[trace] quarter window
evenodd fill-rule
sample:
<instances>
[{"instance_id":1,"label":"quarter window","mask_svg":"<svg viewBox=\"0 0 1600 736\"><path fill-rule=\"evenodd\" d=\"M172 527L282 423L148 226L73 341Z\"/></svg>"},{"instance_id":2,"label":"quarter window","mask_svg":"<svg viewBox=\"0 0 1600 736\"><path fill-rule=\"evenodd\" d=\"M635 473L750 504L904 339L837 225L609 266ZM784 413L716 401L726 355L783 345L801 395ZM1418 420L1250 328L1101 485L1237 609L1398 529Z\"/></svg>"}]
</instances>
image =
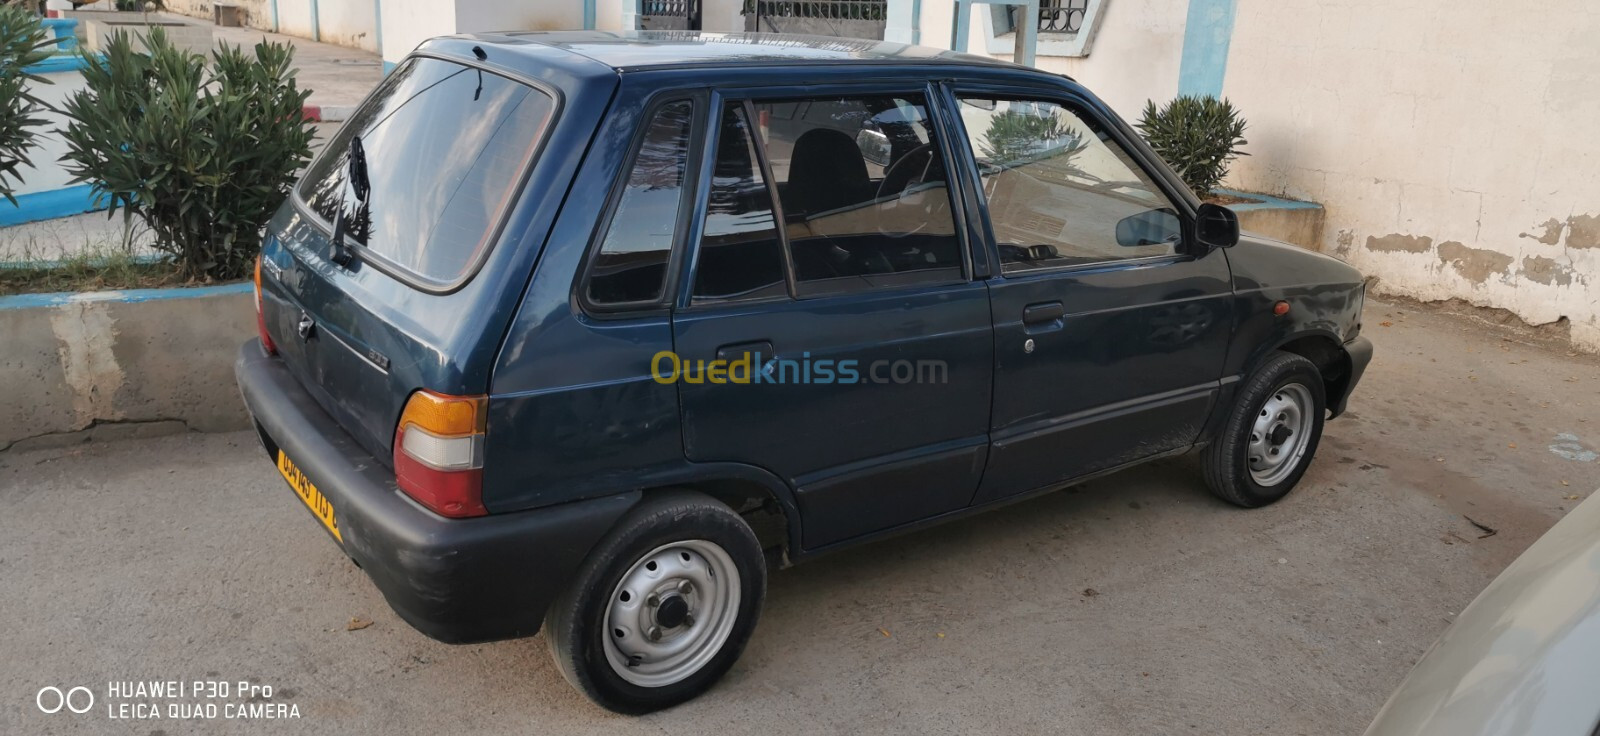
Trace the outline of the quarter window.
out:
<instances>
[{"instance_id":1,"label":"quarter window","mask_svg":"<svg viewBox=\"0 0 1600 736\"><path fill-rule=\"evenodd\" d=\"M589 299L596 304L620 304L655 301L661 295L672 247L676 237L684 187L693 109L691 101L674 101L655 110L646 123L643 138L592 267L588 288Z\"/></svg>"},{"instance_id":2,"label":"quarter window","mask_svg":"<svg viewBox=\"0 0 1600 736\"><path fill-rule=\"evenodd\" d=\"M1014 272L1176 254L1181 236L1181 222L1173 205L1147 175L1104 129L1066 107L1048 102L961 97L960 110L978 166L1004 272Z\"/></svg>"}]
</instances>

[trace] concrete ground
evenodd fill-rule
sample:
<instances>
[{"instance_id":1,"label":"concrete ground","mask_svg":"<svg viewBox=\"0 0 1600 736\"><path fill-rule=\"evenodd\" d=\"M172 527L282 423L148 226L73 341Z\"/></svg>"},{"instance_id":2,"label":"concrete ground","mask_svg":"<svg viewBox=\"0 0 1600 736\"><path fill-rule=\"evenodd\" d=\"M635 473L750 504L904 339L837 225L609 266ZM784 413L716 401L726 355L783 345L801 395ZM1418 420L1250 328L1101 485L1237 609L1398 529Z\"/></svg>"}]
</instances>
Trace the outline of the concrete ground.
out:
<instances>
[{"instance_id":1,"label":"concrete ground","mask_svg":"<svg viewBox=\"0 0 1600 736\"><path fill-rule=\"evenodd\" d=\"M1295 493L1275 506L1250 512L1231 508L1205 494L1191 459L1160 463L952 524L837 554L772 576L766 612L747 652L723 683L697 701L641 719L613 716L586 703L555 672L541 639L456 647L430 641L404 624L302 508L249 434L174 436L0 454L0 733L682 733L812 733L1359 734L1417 657L1489 580L1600 481L1600 419L1593 416L1600 361L1468 318L1394 303L1369 302L1365 325L1378 353L1346 416L1329 423L1318 459ZM235 720L183 722L163 721L120 722L103 709L112 680L247 680L275 688L271 702L295 705L299 719L266 724ZM47 685L92 687L98 704L84 715L40 714L32 699Z\"/></svg>"}]
</instances>

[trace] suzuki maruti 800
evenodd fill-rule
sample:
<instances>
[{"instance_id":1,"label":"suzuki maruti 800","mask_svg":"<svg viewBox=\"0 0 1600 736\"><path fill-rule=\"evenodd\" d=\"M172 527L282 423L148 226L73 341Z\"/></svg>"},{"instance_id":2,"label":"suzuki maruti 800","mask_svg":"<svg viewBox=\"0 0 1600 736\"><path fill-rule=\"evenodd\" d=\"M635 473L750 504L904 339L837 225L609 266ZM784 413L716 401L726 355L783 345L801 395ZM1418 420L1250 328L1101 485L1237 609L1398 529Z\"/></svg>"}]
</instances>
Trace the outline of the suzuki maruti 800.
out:
<instances>
[{"instance_id":1,"label":"suzuki maruti 800","mask_svg":"<svg viewBox=\"0 0 1600 736\"><path fill-rule=\"evenodd\" d=\"M1362 275L1334 259L1241 233L1231 210L1200 201L1106 105L1073 80L984 58L888 43L779 36L576 32L486 34L429 40L392 71L330 141L267 228L256 278L260 336L241 347L236 375L268 456L307 509L409 624L443 642L473 642L545 634L554 661L572 684L606 709L641 714L702 693L733 665L758 622L769 568L1005 504L1155 458L1196 451L1206 485L1225 501L1251 508L1283 498L1311 463L1325 420L1341 413L1373 350L1361 333Z\"/></svg>"}]
</instances>

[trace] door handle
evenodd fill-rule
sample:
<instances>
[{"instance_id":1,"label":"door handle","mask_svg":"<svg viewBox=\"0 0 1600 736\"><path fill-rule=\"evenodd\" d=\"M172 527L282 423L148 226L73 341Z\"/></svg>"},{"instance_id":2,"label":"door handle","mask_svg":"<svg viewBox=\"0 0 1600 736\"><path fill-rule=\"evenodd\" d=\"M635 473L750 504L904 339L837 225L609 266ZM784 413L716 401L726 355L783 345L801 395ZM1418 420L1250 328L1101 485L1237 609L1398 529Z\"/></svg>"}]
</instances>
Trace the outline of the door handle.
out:
<instances>
[{"instance_id":1,"label":"door handle","mask_svg":"<svg viewBox=\"0 0 1600 736\"><path fill-rule=\"evenodd\" d=\"M1066 315L1064 304L1058 301L1053 302L1039 303L1026 306L1023 311L1023 321L1026 326L1042 325L1059 321Z\"/></svg>"},{"instance_id":2,"label":"door handle","mask_svg":"<svg viewBox=\"0 0 1600 736\"><path fill-rule=\"evenodd\" d=\"M757 353L762 361L770 361L776 356L771 341L761 340L726 345L718 348L715 354L715 359L729 362L744 358L746 354Z\"/></svg>"}]
</instances>

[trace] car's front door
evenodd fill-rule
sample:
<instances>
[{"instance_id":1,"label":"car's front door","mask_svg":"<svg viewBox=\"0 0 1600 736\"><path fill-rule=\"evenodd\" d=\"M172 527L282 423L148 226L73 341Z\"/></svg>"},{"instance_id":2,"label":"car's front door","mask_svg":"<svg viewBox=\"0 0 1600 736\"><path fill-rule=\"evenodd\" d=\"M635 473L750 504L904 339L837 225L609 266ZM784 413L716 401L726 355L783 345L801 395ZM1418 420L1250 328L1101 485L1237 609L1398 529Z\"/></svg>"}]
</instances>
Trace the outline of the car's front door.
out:
<instances>
[{"instance_id":1,"label":"car's front door","mask_svg":"<svg viewBox=\"0 0 1600 736\"><path fill-rule=\"evenodd\" d=\"M917 84L904 89L848 90L791 97L745 99L736 92L720 98L713 126L707 191L692 241L697 243L673 320L676 356L657 364L657 375L677 371L686 453L691 460L744 463L768 469L793 487L803 524L803 547L811 549L964 507L977 488L987 450L993 347L987 288L971 279L962 212L955 208L945 170L951 141L941 140L928 116L928 89Z\"/></svg>"},{"instance_id":2,"label":"car's front door","mask_svg":"<svg viewBox=\"0 0 1600 736\"><path fill-rule=\"evenodd\" d=\"M1033 490L1193 444L1202 429L1218 389L1231 325L1231 279L1224 253L1190 249L1189 207L1139 161L1125 137L1127 128L1111 124L1086 101L1061 94L974 88L954 95L986 212L986 229L1002 274L989 281L995 327L996 363L991 454L976 503Z\"/></svg>"}]
</instances>

